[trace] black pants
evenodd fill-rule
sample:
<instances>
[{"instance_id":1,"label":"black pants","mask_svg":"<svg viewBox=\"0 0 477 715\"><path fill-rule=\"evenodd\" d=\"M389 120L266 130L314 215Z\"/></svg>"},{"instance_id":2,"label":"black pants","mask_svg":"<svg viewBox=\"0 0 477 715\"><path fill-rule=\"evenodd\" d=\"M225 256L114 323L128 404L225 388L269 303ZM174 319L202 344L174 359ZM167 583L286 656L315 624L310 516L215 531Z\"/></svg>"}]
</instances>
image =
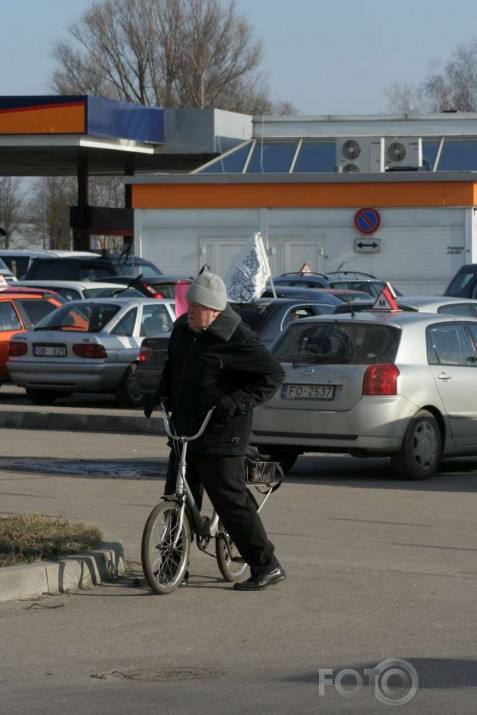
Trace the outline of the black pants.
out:
<instances>
[{"instance_id":1,"label":"black pants","mask_svg":"<svg viewBox=\"0 0 477 715\"><path fill-rule=\"evenodd\" d=\"M201 507L204 487L225 528L245 561L252 567L272 569L279 564L274 554L274 546L268 539L263 525L245 482L245 470L243 456L196 455L189 453L187 457L186 478L198 507ZM164 494L171 494L175 492L177 473L177 462L175 454L171 450Z\"/></svg>"}]
</instances>

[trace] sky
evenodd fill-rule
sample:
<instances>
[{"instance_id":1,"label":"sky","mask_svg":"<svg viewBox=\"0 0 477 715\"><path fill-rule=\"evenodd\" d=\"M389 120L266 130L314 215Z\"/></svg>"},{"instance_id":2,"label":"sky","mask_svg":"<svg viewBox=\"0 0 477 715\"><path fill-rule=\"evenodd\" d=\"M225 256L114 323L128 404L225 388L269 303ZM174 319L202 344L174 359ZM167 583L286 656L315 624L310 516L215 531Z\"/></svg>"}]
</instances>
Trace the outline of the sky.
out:
<instances>
[{"instance_id":1,"label":"sky","mask_svg":"<svg viewBox=\"0 0 477 715\"><path fill-rule=\"evenodd\" d=\"M264 43L263 71L267 77L271 100L291 102L300 114L311 116L334 114L357 115L391 112L384 88L397 81L417 86L431 73L440 72L458 44L466 45L477 36L477 2L471 0L343 0L236 0L236 11L248 19L254 29L254 36ZM68 25L77 20L93 0L0 0L2 8L2 35L0 73L0 95L39 95L51 93L51 79L54 63L51 53L55 41L68 39Z\"/></svg>"}]
</instances>

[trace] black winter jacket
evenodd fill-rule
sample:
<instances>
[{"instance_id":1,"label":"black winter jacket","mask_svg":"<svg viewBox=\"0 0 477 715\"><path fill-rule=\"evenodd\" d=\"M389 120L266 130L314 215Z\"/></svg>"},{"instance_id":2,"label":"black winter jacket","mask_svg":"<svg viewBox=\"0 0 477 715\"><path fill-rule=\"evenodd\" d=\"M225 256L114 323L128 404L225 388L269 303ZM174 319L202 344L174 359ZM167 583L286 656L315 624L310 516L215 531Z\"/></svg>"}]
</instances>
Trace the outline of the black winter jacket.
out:
<instances>
[{"instance_id":1,"label":"black winter jacket","mask_svg":"<svg viewBox=\"0 0 477 715\"><path fill-rule=\"evenodd\" d=\"M200 439L189 443L188 451L198 454L235 455L245 454L250 436L253 407L269 399L276 391L284 379L284 371L280 364L234 310L228 304L208 328L200 333L193 333L188 326L186 313L177 319L168 346L168 354L156 396L157 401L166 398L172 414L171 420L177 434L191 435L197 432L207 411L224 396L232 397L237 405L236 413L225 425L212 418Z\"/></svg>"}]
</instances>

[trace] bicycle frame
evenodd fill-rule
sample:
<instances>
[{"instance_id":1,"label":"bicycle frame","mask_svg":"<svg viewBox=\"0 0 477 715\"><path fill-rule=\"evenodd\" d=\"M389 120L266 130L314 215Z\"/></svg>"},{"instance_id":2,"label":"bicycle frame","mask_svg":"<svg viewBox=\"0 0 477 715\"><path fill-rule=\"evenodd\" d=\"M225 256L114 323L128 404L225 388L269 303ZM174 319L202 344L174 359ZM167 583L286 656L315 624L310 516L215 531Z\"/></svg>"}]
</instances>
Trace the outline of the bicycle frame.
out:
<instances>
[{"instance_id":1,"label":"bicycle frame","mask_svg":"<svg viewBox=\"0 0 477 715\"><path fill-rule=\"evenodd\" d=\"M198 432L191 436L177 436L173 432L166 405L162 402L160 406L164 421L165 431L170 439L181 445L181 449L175 490L174 494L164 496L164 500L177 501L181 506L179 526L173 545L175 547L178 541L182 527L186 506L189 511L195 530L199 536L210 537L215 537L218 530L219 516L214 509L211 519L202 516L198 508L186 478L186 460L188 443L201 437L207 426L214 411L215 407L208 411ZM271 486L264 492L260 492L264 498L257 507L258 514L275 488Z\"/></svg>"},{"instance_id":2,"label":"bicycle frame","mask_svg":"<svg viewBox=\"0 0 477 715\"><path fill-rule=\"evenodd\" d=\"M186 460L188 443L201 437L206 428L215 408L208 411L199 430L195 435L189 436L178 436L173 434L167 408L162 402L160 406L162 413L166 432L169 438L181 445L181 451L178 469L175 491L173 495L166 495L163 499L179 501L181 507L179 527L173 546L176 546L181 532L186 505L189 510L196 530L199 536L206 536L215 537L218 528L219 516L214 510L213 515L211 520L205 518L201 515L186 479Z\"/></svg>"}]
</instances>

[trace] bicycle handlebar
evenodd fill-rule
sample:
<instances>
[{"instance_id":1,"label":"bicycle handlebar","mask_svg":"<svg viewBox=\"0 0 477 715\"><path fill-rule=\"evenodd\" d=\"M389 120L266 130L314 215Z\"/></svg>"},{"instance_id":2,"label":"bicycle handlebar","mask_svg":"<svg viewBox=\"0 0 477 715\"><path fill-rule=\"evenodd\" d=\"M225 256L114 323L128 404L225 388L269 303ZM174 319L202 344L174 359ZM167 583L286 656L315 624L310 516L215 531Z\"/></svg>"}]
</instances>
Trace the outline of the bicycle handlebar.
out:
<instances>
[{"instance_id":1,"label":"bicycle handlebar","mask_svg":"<svg viewBox=\"0 0 477 715\"><path fill-rule=\"evenodd\" d=\"M195 435L189 436L178 436L172 433L170 420L166 405L164 403L160 403L160 408L162 412L166 432L169 438L170 438L174 441L186 442L193 441L201 437L215 409L215 406L210 409L206 415L202 424L199 430Z\"/></svg>"}]
</instances>

